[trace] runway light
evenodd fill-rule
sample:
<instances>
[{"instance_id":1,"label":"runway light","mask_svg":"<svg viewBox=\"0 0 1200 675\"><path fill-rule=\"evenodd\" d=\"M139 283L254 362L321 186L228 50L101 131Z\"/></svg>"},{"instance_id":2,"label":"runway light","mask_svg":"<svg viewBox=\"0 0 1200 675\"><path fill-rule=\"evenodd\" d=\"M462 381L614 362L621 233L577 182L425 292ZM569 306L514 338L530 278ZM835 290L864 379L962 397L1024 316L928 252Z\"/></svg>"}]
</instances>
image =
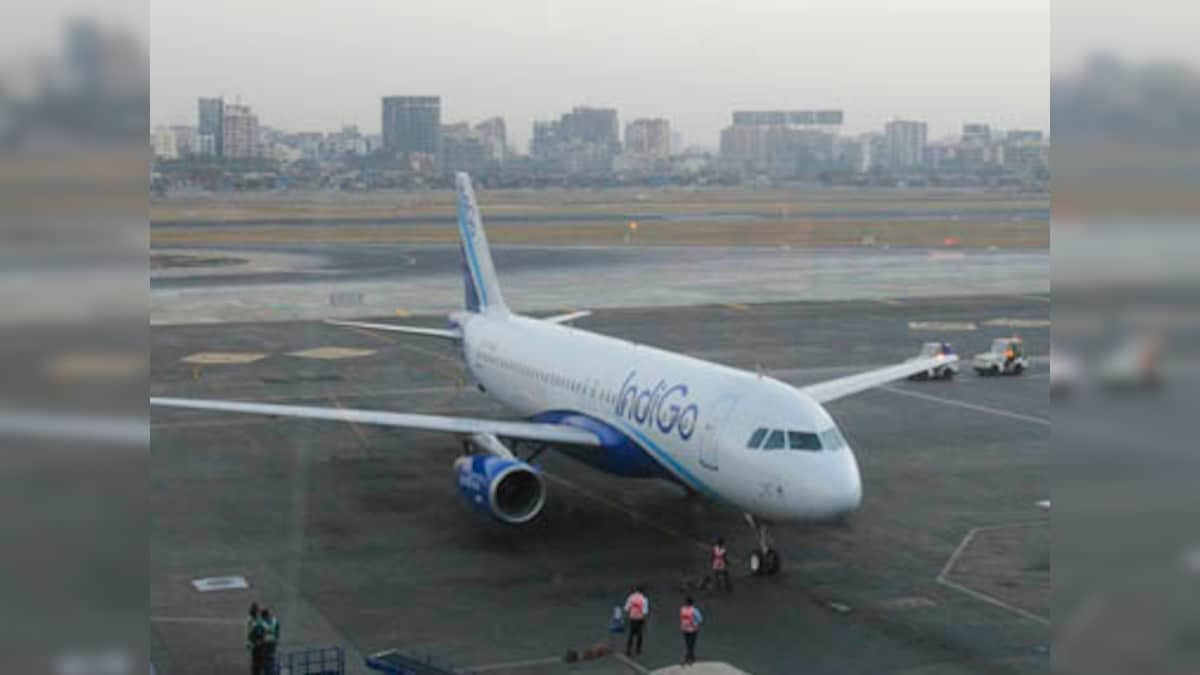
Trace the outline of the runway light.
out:
<instances>
[{"instance_id":1,"label":"runway light","mask_svg":"<svg viewBox=\"0 0 1200 675\"><path fill-rule=\"evenodd\" d=\"M635 221L630 221L629 225L628 226L630 230L636 231L638 228L638 223Z\"/></svg>"},{"instance_id":2,"label":"runway light","mask_svg":"<svg viewBox=\"0 0 1200 675\"><path fill-rule=\"evenodd\" d=\"M955 237L946 237L943 242L945 246L955 246L959 244L959 239Z\"/></svg>"}]
</instances>

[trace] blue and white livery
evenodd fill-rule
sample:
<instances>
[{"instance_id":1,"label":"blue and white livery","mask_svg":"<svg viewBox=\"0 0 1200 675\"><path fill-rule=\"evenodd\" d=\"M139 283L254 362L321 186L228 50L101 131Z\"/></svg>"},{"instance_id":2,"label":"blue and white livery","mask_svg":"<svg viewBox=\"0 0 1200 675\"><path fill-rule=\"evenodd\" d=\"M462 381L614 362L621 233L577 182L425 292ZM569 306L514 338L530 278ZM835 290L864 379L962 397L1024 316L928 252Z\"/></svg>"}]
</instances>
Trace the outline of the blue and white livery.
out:
<instances>
[{"instance_id":1,"label":"blue and white livery","mask_svg":"<svg viewBox=\"0 0 1200 675\"><path fill-rule=\"evenodd\" d=\"M545 484L532 458L548 447L604 471L624 477L665 479L743 512L758 532L759 545L748 558L754 573L778 571L780 558L770 545L768 522L838 518L857 509L863 492L855 455L822 404L957 359L952 354L919 360L799 388L765 376L564 325L588 313L579 312L541 319L516 315L505 305L468 175L457 175L457 211L464 270L465 310L453 313L445 330L363 322L330 322L335 324L447 339L459 343L467 370L478 388L511 409L521 420L500 420L227 401L151 398L153 405L351 422L446 432L462 439L472 450L455 463L457 489L471 507L506 523L521 524L536 518L545 503ZM528 449L528 460L517 455Z\"/></svg>"}]
</instances>

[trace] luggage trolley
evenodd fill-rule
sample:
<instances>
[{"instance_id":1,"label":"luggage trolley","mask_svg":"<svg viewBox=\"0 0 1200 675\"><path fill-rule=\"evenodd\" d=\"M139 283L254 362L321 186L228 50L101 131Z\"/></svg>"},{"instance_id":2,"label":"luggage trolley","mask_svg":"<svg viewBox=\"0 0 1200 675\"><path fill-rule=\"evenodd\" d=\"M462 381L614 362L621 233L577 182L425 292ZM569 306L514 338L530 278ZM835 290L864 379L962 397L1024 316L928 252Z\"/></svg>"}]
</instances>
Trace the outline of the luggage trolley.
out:
<instances>
[{"instance_id":1,"label":"luggage trolley","mask_svg":"<svg viewBox=\"0 0 1200 675\"><path fill-rule=\"evenodd\" d=\"M472 671L457 668L446 662L437 663L431 655L410 653L404 653L394 649L379 652L366 657L365 662L369 668L391 675L472 675Z\"/></svg>"},{"instance_id":2,"label":"luggage trolley","mask_svg":"<svg viewBox=\"0 0 1200 675\"><path fill-rule=\"evenodd\" d=\"M274 666L270 671L270 675L345 675L345 656L342 647L333 646L295 651L284 654L277 657Z\"/></svg>"}]
</instances>

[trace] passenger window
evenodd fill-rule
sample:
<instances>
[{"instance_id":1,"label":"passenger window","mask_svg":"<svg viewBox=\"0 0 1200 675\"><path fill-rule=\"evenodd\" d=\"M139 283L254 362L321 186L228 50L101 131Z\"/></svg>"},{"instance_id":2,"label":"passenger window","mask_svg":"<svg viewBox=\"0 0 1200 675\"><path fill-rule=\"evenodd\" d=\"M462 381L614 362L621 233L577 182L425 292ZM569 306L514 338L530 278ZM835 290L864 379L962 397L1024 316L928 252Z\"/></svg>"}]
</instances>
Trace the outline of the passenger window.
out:
<instances>
[{"instance_id":1,"label":"passenger window","mask_svg":"<svg viewBox=\"0 0 1200 675\"><path fill-rule=\"evenodd\" d=\"M817 451L821 450L821 444L817 435L813 433L794 431L788 431L787 434L789 447L794 450Z\"/></svg>"},{"instance_id":2,"label":"passenger window","mask_svg":"<svg viewBox=\"0 0 1200 675\"><path fill-rule=\"evenodd\" d=\"M759 428L753 432L748 442L747 447L753 449L758 449L767 433L767 428Z\"/></svg>"},{"instance_id":3,"label":"passenger window","mask_svg":"<svg viewBox=\"0 0 1200 675\"><path fill-rule=\"evenodd\" d=\"M779 430L772 430L763 447L764 450L768 450L783 449L785 440L784 433Z\"/></svg>"}]
</instances>

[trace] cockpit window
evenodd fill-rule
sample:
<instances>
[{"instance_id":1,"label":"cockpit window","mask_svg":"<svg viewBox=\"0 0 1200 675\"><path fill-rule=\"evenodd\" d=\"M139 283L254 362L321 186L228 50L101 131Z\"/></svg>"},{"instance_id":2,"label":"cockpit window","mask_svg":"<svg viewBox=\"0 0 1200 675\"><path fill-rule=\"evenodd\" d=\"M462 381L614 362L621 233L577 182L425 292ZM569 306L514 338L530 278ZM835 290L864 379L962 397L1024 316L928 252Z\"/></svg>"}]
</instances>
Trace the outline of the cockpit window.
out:
<instances>
[{"instance_id":1,"label":"cockpit window","mask_svg":"<svg viewBox=\"0 0 1200 675\"><path fill-rule=\"evenodd\" d=\"M794 450L817 451L821 450L822 445L816 433L796 431L787 431L788 447Z\"/></svg>"},{"instance_id":2,"label":"cockpit window","mask_svg":"<svg viewBox=\"0 0 1200 675\"><path fill-rule=\"evenodd\" d=\"M825 449L832 450L836 450L845 446L845 441L836 427L833 427L820 433L821 443Z\"/></svg>"},{"instance_id":3,"label":"cockpit window","mask_svg":"<svg viewBox=\"0 0 1200 675\"><path fill-rule=\"evenodd\" d=\"M768 431L765 427L763 428L759 428L753 432L748 442L747 447L753 449L757 449L761 444Z\"/></svg>"},{"instance_id":4,"label":"cockpit window","mask_svg":"<svg viewBox=\"0 0 1200 675\"><path fill-rule=\"evenodd\" d=\"M764 450L770 450L783 449L785 446L785 440L784 433L780 430L772 430L763 447Z\"/></svg>"}]
</instances>

